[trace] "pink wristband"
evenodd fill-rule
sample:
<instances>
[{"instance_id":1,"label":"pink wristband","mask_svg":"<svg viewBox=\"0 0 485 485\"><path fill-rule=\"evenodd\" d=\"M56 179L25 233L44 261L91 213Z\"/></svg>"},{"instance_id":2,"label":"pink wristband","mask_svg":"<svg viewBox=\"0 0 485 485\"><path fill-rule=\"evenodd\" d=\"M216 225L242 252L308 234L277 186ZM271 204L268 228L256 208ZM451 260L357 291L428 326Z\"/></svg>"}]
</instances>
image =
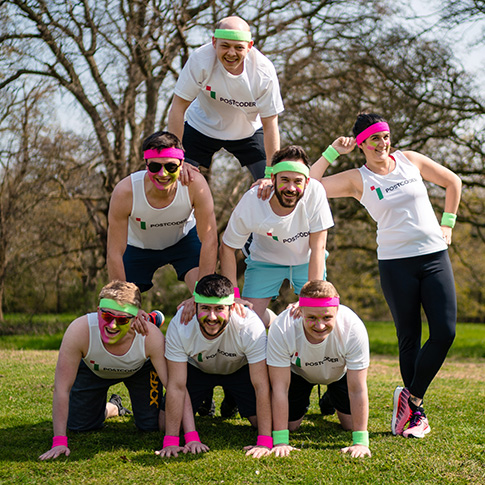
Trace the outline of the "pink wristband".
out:
<instances>
[{"instance_id":1,"label":"pink wristband","mask_svg":"<svg viewBox=\"0 0 485 485\"><path fill-rule=\"evenodd\" d=\"M263 446L267 447L271 449L273 446L273 440L271 436L259 435L258 434L257 442L257 446Z\"/></svg>"},{"instance_id":2,"label":"pink wristband","mask_svg":"<svg viewBox=\"0 0 485 485\"><path fill-rule=\"evenodd\" d=\"M234 297L237 298L241 298L240 293L240 292L239 288L235 287L234 288Z\"/></svg>"},{"instance_id":3,"label":"pink wristband","mask_svg":"<svg viewBox=\"0 0 485 485\"><path fill-rule=\"evenodd\" d=\"M58 436L54 436L52 442L52 448L59 446L63 446L68 447L68 440L67 436L59 435Z\"/></svg>"},{"instance_id":4,"label":"pink wristband","mask_svg":"<svg viewBox=\"0 0 485 485\"><path fill-rule=\"evenodd\" d=\"M181 439L177 436L175 436L165 435L163 442L163 448L170 446L179 446L180 440Z\"/></svg>"},{"instance_id":5,"label":"pink wristband","mask_svg":"<svg viewBox=\"0 0 485 485\"><path fill-rule=\"evenodd\" d=\"M200 443L200 439L197 431L191 431L184 434L185 443L187 444L188 442L195 441Z\"/></svg>"}]
</instances>

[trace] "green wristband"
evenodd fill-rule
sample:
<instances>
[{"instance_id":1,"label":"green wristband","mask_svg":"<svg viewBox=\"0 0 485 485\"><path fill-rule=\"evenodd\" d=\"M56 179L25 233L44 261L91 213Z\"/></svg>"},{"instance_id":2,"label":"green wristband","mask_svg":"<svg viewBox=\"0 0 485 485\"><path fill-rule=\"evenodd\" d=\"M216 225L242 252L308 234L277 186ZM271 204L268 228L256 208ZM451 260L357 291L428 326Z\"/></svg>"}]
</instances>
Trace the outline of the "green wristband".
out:
<instances>
[{"instance_id":1,"label":"green wristband","mask_svg":"<svg viewBox=\"0 0 485 485\"><path fill-rule=\"evenodd\" d=\"M368 431L355 431L353 432L352 433L353 445L358 445L369 446L369 440Z\"/></svg>"},{"instance_id":2,"label":"green wristband","mask_svg":"<svg viewBox=\"0 0 485 485\"><path fill-rule=\"evenodd\" d=\"M273 445L282 444L289 444L289 431L287 428L286 430L282 430L274 431L272 433L273 441Z\"/></svg>"},{"instance_id":3,"label":"green wristband","mask_svg":"<svg viewBox=\"0 0 485 485\"><path fill-rule=\"evenodd\" d=\"M271 174L273 173L273 167L269 166L267 166L265 167L264 178L271 178Z\"/></svg>"},{"instance_id":4,"label":"green wristband","mask_svg":"<svg viewBox=\"0 0 485 485\"><path fill-rule=\"evenodd\" d=\"M331 164L340 156L340 153L331 145L329 145L326 150L322 153L322 156L326 158L330 165Z\"/></svg>"},{"instance_id":5,"label":"green wristband","mask_svg":"<svg viewBox=\"0 0 485 485\"><path fill-rule=\"evenodd\" d=\"M457 218L456 214L445 212L442 214L441 225L451 227L449 228L454 228L456 222L456 218Z\"/></svg>"}]
</instances>

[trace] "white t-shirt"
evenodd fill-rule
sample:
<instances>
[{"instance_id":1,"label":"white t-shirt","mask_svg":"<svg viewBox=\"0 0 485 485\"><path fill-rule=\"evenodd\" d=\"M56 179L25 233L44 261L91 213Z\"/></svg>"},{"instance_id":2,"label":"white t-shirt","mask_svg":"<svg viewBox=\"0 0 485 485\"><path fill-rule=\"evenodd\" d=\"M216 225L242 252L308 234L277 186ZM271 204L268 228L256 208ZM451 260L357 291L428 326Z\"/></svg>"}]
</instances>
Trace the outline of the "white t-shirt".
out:
<instances>
[{"instance_id":1,"label":"white t-shirt","mask_svg":"<svg viewBox=\"0 0 485 485\"><path fill-rule=\"evenodd\" d=\"M146 197L144 185L145 170L131 174L133 200L131 213L128 220L128 233L127 244L143 249L162 250L174 245L184 237L196 224L189 194L188 187L183 185L177 180L177 189L174 199L166 208L155 208L150 205Z\"/></svg>"},{"instance_id":2,"label":"white t-shirt","mask_svg":"<svg viewBox=\"0 0 485 485\"><path fill-rule=\"evenodd\" d=\"M252 136L262 125L260 117L269 117L281 113L284 109L276 71L271 61L254 47L250 49L245 60L243 74L235 75L228 72L217 58L215 49L210 42L195 50L183 67L173 93L187 101L193 101L186 112L186 121L194 128L209 137L224 140L237 140Z\"/></svg>"},{"instance_id":3,"label":"white t-shirt","mask_svg":"<svg viewBox=\"0 0 485 485\"><path fill-rule=\"evenodd\" d=\"M342 378L348 369L353 370L361 370L369 367L369 343L366 329L360 318L347 306L339 305L336 324L334 329L323 342L316 344L311 344L305 336L303 326L303 317L296 319L290 316L289 310L283 311L271 325L268 336L267 357L267 364L276 367L291 367L291 371L306 379L310 383L327 385Z\"/></svg>"},{"instance_id":4,"label":"white t-shirt","mask_svg":"<svg viewBox=\"0 0 485 485\"><path fill-rule=\"evenodd\" d=\"M256 196L258 187L254 187L244 194L232 213L223 237L223 242L229 247L238 249L243 247L252 232L253 240L250 247L251 260L288 266L308 263L310 258L309 235L329 228L333 226L333 220L324 187L317 181L311 178L304 194L292 212L285 216L279 216L274 213L270 205L270 199L264 201Z\"/></svg>"},{"instance_id":5,"label":"white t-shirt","mask_svg":"<svg viewBox=\"0 0 485 485\"><path fill-rule=\"evenodd\" d=\"M166 335L165 357L174 362L188 362L206 373L226 375L234 373L247 363L252 364L265 360L266 356L266 342L267 338L264 324L252 310L246 309L246 318L241 318L235 311L231 312L229 322L222 334L212 340L207 339L200 330L199 323L195 315L187 325L180 324L180 309L169 324Z\"/></svg>"},{"instance_id":6,"label":"white t-shirt","mask_svg":"<svg viewBox=\"0 0 485 485\"><path fill-rule=\"evenodd\" d=\"M419 169L400 151L395 151L392 155L396 163L395 169L387 175L380 175L376 174L364 166L359 169L363 183L363 193L360 201L377 223L377 254L379 260L397 259L429 254L447 249L447 245L443 238L441 229L429 199L426 187L423 182Z\"/></svg>"}]
</instances>

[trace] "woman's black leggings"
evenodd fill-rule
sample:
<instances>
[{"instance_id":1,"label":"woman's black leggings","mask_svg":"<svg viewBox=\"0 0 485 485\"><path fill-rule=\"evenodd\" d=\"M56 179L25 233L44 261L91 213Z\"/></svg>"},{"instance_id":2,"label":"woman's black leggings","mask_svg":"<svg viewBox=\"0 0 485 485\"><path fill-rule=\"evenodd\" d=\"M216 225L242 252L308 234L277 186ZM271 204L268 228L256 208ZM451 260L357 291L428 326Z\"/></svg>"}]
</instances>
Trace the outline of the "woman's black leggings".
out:
<instances>
[{"instance_id":1,"label":"woman's black leggings","mask_svg":"<svg viewBox=\"0 0 485 485\"><path fill-rule=\"evenodd\" d=\"M423 398L427 389L442 365L455 337L457 305L453 273L448 250L421 256L391 260L379 260L381 287L392 314L398 336L400 369L404 384L415 397ZM422 323L421 318L421 305L427 317L429 328L429 338L421 348Z\"/></svg>"}]
</instances>

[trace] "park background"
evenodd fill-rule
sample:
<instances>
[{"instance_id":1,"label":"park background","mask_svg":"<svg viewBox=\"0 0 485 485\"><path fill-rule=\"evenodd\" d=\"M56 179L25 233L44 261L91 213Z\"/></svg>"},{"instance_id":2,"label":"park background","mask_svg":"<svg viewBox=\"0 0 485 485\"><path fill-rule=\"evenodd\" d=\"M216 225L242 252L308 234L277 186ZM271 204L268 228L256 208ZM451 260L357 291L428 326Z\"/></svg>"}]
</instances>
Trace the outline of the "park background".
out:
<instances>
[{"instance_id":1,"label":"park background","mask_svg":"<svg viewBox=\"0 0 485 485\"><path fill-rule=\"evenodd\" d=\"M123 177L143 167L141 141L149 134L165 127L177 75L192 50L210 39L216 20L237 12L251 23L255 45L275 63L286 109L280 118L282 145L301 144L314 160L338 135L350 135L356 113L370 109L389 119L394 147L417 150L455 171L463 181L463 194L450 253L457 281L459 321L485 322L484 193L485 147L484 36L485 14L482 1L351 1L333 0L311 1L144 1L128 0L104 1L5 0L0 5L0 318L12 313L80 313L93 309L99 289L107 282L106 261L107 210L112 189ZM380 289L376 257L375 224L356 200L338 199L330 201L336 225L328 233L328 278L337 286L343 300L364 318L391 319ZM219 236L223 232L232 209L253 180L227 153L219 153L208 176L215 202ZM177 281L171 267L157 272L155 288L145 295L144 305L173 316L177 303L188 295L184 284ZM362 165L362 157L356 151L339 159L328 173ZM429 189L438 219L442 213L444 191L436 186ZM286 287L272 309L278 311L296 296Z\"/></svg>"}]
</instances>

